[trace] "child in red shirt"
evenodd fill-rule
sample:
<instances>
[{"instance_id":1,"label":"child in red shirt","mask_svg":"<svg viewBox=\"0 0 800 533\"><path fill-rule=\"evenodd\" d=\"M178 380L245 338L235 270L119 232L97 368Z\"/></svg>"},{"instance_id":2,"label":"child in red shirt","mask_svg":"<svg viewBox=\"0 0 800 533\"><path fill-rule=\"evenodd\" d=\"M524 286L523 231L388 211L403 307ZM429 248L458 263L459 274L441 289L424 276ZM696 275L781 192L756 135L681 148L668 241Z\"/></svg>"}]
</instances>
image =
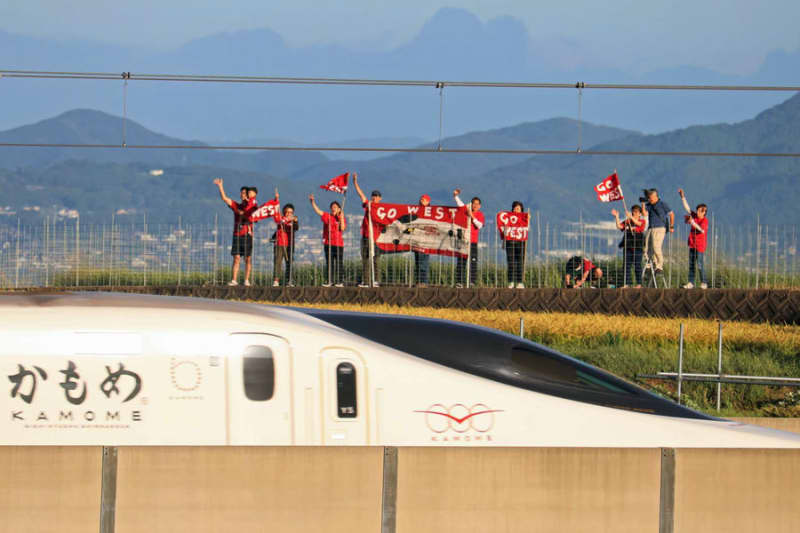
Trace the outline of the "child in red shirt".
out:
<instances>
[{"instance_id":1,"label":"child in red shirt","mask_svg":"<svg viewBox=\"0 0 800 533\"><path fill-rule=\"evenodd\" d=\"M294 286L294 281L292 275L295 238L298 228L298 220L294 213L294 207L291 203L287 203L282 210L282 214L276 214L273 218L277 225L277 229L274 236L275 243L274 250L273 279L273 287L280 286L280 270L281 264L285 261L285 278L287 286ZM275 198L279 198L277 194Z\"/></svg>"},{"instance_id":2,"label":"child in red shirt","mask_svg":"<svg viewBox=\"0 0 800 533\"><path fill-rule=\"evenodd\" d=\"M343 287L343 232L346 228L346 219L339 203L335 201L331 202L329 213L322 211L315 202L314 195L310 193L309 197L310 203L316 214L320 216L323 224L323 240L326 262L326 270L328 273L328 281L322 285L328 287L333 284L337 287Z\"/></svg>"},{"instance_id":3,"label":"child in red shirt","mask_svg":"<svg viewBox=\"0 0 800 533\"><path fill-rule=\"evenodd\" d=\"M234 224L231 253L233 257L230 286L239 285L237 281L241 257L245 256L245 268L244 285L249 287L252 264L251 258L253 245L253 225L249 218L252 213L258 206L254 196L257 191L254 187L241 187L240 194L241 202L235 202L226 195L223 188L223 182L222 178L215 178L213 182L218 188L221 197L224 203L230 207L234 214Z\"/></svg>"},{"instance_id":4,"label":"child in red shirt","mask_svg":"<svg viewBox=\"0 0 800 533\"><path fill-rule=\"evenodd\" d=\"M695 211L691 210L683 189L678 190L684 209L688 213L684 218L686 223L690 225L690 231L688 239L689 253L689 264L688 283L683 287L689 289L696 287L694 284L696 277L696 270L699 270L701 284L700 287L705 290L708 286L704 268L704 255L707 245L707 237L709 226L707 215L708 208L706 204L698 204Z\"/></svg>"}]
</instances>

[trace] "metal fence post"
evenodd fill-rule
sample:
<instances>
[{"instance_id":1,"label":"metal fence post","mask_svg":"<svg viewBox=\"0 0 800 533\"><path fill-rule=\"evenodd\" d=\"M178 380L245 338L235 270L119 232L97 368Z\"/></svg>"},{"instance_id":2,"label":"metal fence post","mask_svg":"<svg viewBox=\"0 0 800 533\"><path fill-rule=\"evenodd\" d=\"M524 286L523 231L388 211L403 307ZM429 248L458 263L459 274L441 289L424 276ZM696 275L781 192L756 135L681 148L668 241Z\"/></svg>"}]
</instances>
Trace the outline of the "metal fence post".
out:
<instances>
[{"instance_id":1,"label":"metal fence post","mask_svg":"<svg viewBox=\"0 0 800 533\"><path fill-rule=\"evenodd\" d=\"M684 325L682 322L680 325L679 342L679 358L678 365L677 388L677 398L678 404L681 404L682 382L682 367L683 363L684 341Z\"/></svg>"},{"instance_id":2,"label":"metal fence post","mask_svg":"<svg viewBox=\"0 0 800 533\"><path fill-rule=\"evenodd\" d=\"M718 331L718 372L720 380L717 384L716 399L716 407L717 411L720 411L721 405L721 394L722 364L723 334L723 324L720 320Z\"/></svg>"}]
</instances>

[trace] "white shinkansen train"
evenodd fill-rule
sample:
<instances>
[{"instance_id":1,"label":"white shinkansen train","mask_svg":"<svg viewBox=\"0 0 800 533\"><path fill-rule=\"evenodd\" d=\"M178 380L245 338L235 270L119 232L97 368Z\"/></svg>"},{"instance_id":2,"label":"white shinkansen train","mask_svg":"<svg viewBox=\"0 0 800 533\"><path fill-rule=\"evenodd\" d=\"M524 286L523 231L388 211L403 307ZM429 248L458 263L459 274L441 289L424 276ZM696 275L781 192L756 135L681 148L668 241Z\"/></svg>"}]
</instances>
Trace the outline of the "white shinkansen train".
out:
<instances>
[{"instance_id":1,"label":"white shinkansen train","mask_svg":"<svg viewBox=\"0 0 800 533\"><path fill-rule=\"evenodd\" d=\"M432 446L722 447L799 448L800 435L755 427L709 417L656 396L613 375L529 341L491 329L454 322L413 317L295 309L200 299L117 294L0 295L0 410L0 445L367 445Z\"/></svg>"}]
</instances>

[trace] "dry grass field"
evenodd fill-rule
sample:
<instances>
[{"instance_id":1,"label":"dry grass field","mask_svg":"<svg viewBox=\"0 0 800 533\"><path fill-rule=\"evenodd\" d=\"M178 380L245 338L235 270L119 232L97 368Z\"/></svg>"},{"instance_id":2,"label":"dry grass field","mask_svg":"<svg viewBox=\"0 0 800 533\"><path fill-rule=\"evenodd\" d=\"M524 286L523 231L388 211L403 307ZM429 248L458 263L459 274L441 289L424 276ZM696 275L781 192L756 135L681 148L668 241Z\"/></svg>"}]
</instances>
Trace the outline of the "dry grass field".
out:
<instances>
[{"instance_id":1,"label":"dry grass field","mask_svg":"<svg viewBox=\"0 0 800 533\"><path fill-rule=\"evenodd\" d=\"M630 341L653 343L672 343L677 341L680 323L685 325L685 342L695 344L717 344L718 322L709 320L682 318L671 319L614 315L572 314L427 308L423 307L401 307L386 305L361 305L345 304L333 305L293 304L298 306L389 314L402 314L460 321L498 329L518 334L520 316L524 319L526 336L538 339L555 339L591 343L596 340L614 336ZM732 322L722 325L725 347L767 346L776 345L784 349L800 352L800 326Z\"/></svg>"}]
</instances>

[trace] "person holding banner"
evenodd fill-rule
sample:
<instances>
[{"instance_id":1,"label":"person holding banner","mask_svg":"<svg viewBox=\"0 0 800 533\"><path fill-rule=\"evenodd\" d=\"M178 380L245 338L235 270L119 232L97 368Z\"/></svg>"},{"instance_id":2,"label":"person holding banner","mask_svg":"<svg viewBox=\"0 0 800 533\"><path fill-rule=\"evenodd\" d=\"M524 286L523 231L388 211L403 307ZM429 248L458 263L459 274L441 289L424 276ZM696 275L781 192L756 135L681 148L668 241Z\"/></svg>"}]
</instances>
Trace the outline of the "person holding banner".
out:
<instances>
[{"instance_id":1,"label":"person holding banner","mask_svg":"<svg viewBox=\"0 0 800 533\"><path fill-rule=\"evenodd\" d=\"M626 220L620 221L619 213L616 209L612 209L611 212L615 219L616 225L619 230L624 232L623 239L619 246L623 249L624 256L623 269L623 287L627 287L629 282L635 279L636 284L634 288L641 288L642 284L643 264L644 234L646 224L642 214L642 208L638 205L634 205L630 213L626 213ZM631 268L634 270L632 278L630 273Z\"/></svg>"},{"instance_id":2,"label":"person holding banner","mask_svg":"<svg viewBox=\"0 0 800 533\"><path fill-rule=\"evenodd\" d=\"M505 246L507 257L507 264L508 288L524 288L523 278L524 272L525 248L528 236L529 214L524 212L524 205L518 201L513 201L511 212L500 212L497 216L497 226Z\"/></svg>"},{"instance_id":3,"label":"person holding banner","mask_svg":"<svg viewBox=\"0 0 800 533\"><path fill-rule=\"evenodd\" d=\"M470 246L468 259L459 256L456 269L456 287L460 288L464 286L476 285L478 280L478 234L485 221L483 213L480 212L481 206L481 200L477 197L473 197L469 206L465 206L459 195L461 190L456 188L453 192L454 199L458 207L466 207L466 214L470 221L468 232L470 235ZM469 278L465 279L467 261L469 261Z\"/></svg>"},{"instance_id":4,"label":"person holding banner","mask_svg":"<svg viewBox=\"0 0 800 533\"><path fill-rule=\"evenodd\" d=\"M294 214L294 207L291 203L287 203L283 208L282 213L275 214L273 218L278 226L274 236L275 240L274 253L273 276L273 287L280 287L280 267L285 261L285 284L290 287L294 286L293 273L293 258L295 243L295 236L299 227L297 218ZM279 194L276 192L275 200L279 200Z\"/></svg>"},{"instance_id":5,"label":"person holding banner","mask_svg":"<svg viewBox=\"0 0 800 533\"><path fill-rule=\"evenodd\" d=\"M372 215L372 209L381 202L382 196L379 190L373 190L371 194L371 199L368 201L358 182L358 177L355 172L353 175L353 183L360 198L364 209L364 218L362 222L361 235L362 278L359 287L379 286L380 273L378 260L380 253L380 248L375 246L375 241L380 235L383 230L383 225L375 221Z\"/></svg>"},{"instance_id":6,"label":"person holding banner","mask_svg":"<svg viewBox=\"0 0 800 533\"><path fill-rule=\"evenodd\" d=\"M234 223L231 253L233 260L231 271L231 279L228 283L229 286L238 286L237 281L241 257L245 256L245 265L244 286L250 286L250 277L252 266L251 258L253 246L253 227L250 216L257 206L254 197L250 198L250 187L243 186L240 190L240 202L235 202L226 195L224 191L222 178L216 178L212 181L218 188L221 199L234 212Z\"/></svg>"},{"instance_id":7,"label":"person holding banner","mask_svg":"<svg viewBox=\"0 0 800 533\"><path fill-rule=\"evenodd\" d=\"M418 250L414 250L414 260L415 280L418 287L425 287L428 285L429 263L429 257L427 253ZM422 208L428 207L431 201L430 196L424 193L420 198L419 205Z\"/></svg>"},{"instance_id":8,"label":"person holding banner","mask_svg":"<svg viewBox=\"0 0 800 533\"><path fill-rule=\"evenodd\" d=\"M330 212L323 212L317 205L313 194L309 194L309 198L312 208L321 219L323 224L323 241L328 277L327 283L323 283L323 287L330 287L333 283L337 287L343 287L343 233L346 229L346 219L339 203L335 201L330 203Z\"/></svg>"},{"instance_id":9,"label":"person holding banner","mask_svg":"<svg viewBox=\"0 0 800 533\"><path fill-rule=\"evenodd\" d=\"M682 287L689 289L694 288L696 270L699 270L701 284L700 285L701 289L707 289L708 285L704 267L704 256L707 246L707 236L709 225L707 214L708 208L706 204L698 204L695 211L691 210L688 202L682 189L677 189L681 198L683 207L687 213L685 216L685 222L691 226L688 239L689 253L689 264L688 283Z\"/></svg>"}]
</instances>

